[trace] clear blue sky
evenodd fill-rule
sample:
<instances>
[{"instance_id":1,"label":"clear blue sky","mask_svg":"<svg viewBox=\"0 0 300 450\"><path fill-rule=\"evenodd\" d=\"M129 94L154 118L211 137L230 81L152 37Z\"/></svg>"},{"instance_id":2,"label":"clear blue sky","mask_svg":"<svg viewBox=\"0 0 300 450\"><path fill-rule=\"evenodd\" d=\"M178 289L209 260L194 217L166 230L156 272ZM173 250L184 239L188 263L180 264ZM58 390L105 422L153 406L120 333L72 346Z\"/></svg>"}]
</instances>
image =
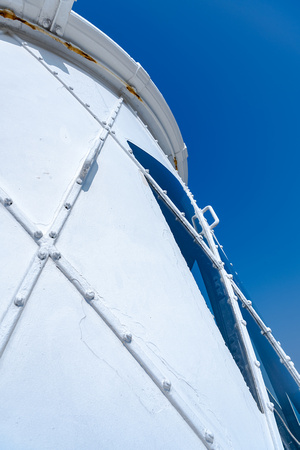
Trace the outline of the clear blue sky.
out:
<instances>
[{"instance_id":1,"label":"clear blue sky","mask_svg":"<svg viewBox=\"0 0 300 450\"><path fill-rule=\"evenodd\" d=\"M78 0L73 9L107 34L144 67L167 101L178 123L189 153L189 186L201 208L211 203L220 219L216 234L265 321L300 370L300 243L299 235L300 151L300 4L298 0L189 0L183 1L159 0L104 3L90 0Z\"/></svg>"}]
</instances>

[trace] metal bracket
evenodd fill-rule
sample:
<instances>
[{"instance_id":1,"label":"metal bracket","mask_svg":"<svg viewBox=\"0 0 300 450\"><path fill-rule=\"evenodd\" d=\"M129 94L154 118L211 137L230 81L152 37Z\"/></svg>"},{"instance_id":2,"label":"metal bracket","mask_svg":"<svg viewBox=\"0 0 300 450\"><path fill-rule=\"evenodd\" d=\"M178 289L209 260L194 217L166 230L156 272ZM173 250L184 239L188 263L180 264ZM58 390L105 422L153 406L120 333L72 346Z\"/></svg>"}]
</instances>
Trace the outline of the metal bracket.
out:
<instances>
[{"instance_id":1,"label":"metal bracket","mask_svg":"<svg viewBox=\"0 0 300 450\"><path fill-rule=\"evenodd\" d=\"M50 0L45 0L41 10L39 19L38 20L39 25L62 37L74 2L74 0L60 0L56 1Z\"/></svg>"},{"instance_id":2,"label":"metal bracket","mask_svg":"<svg viewBox=\"0 0 300 450\"><path fill-rule=\"evenodd\" d=\"M209 226L210 230L211 230L216 227L219 223L219 219L214 210L212 206L210 205L209 205L202 209L203 216L205 213L205 212L209 210L214 220L214 222L210 225Z\"/></svg>"}]
</instances>

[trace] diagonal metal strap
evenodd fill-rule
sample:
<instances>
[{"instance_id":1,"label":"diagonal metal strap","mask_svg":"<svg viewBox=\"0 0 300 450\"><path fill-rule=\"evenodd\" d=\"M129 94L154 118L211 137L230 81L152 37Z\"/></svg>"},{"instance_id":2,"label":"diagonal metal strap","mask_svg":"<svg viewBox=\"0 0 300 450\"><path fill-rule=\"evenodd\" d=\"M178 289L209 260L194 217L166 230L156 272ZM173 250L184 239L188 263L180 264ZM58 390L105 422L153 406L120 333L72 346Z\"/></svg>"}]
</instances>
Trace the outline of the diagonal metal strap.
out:
<instances>
[{"instance_id":1,"label":"diagonal metal strap","mask_svg":"<svg viewBox=\"0 0 300 450\"><path fill-rule=\"evenodd\" d=\"M59 259L61 255L54 245L81 191L83 181L87 176L98 156L110 131L110 129L122 105L123 99L120 97L107 121L111 125L102 129L99 137L95 142L85 159L80 170L52 224L48 236L43 236L43 234L26 216L14 203L12 199L8 196L6 192L0 189L0 201L7 210L40 247L36 253L33 260L27 270L24 277L1 322L0 327L0 356L2 355L24 309L30 295L46 263L49 256L55 261Z\"/></svg>"}]
</instances>

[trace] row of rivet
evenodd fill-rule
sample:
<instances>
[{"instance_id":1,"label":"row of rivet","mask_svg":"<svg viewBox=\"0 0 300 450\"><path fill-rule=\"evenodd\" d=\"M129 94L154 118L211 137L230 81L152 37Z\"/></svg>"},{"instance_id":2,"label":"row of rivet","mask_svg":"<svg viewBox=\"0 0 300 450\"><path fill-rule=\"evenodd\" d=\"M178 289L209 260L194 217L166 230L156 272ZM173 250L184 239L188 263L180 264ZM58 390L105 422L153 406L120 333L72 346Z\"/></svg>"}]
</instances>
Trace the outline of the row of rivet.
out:
<instances>
[{"instance_id":1,"label":"row of rivet","mask_svg":"<svg viewBox=\"0 0 300 450\"><path fill-rule=\"evenodd\" d=\"M40 240L43 236L42 230L37 229L37 227L33 224L31 222L17 206L9 196L7 196L6 192L0 188L0 201L3 205L17 221L25 230L28 234L36 240Z\"/></svg>"},{"instance_id":2,"label":"row of rivet","mask_svg":"<svg viewBox=\"0 0 300 450\"><path fill-rule=\"evenodd\" d=\"M284 364L300 388L300 375L294 367L294 364L291 359L284 351L281 347L280 343L273 337L271 328L267 327L262 320L253 307L251 301L247 300L243 294L232 280L232 285L234 290L237 294L241 302L243 307L246 308L261 330L261 334L265 336L278 355L281 363Z\"/></svg>"},{"instance_id":3,"label":"row of rivet","mask_svg":"<svg viewBox=\"0 0 300 450\"><path fill-rule=\"evenodd\" d=\"M189 407L176 391L172 387L171 381L162 375L159 370L133 339L132 335L128 330L124 331L124 328L119 321L105 305L98 294L65 258L61 257L62 258L56 261L56 265L67 278L74 286L82 296L114 333L117 337L126 347L131 354L159 388L165 395L171 403L183 417L204 443L208 449L219 448L212 445L214 441L214 434L207 428L200 426L198 417L194 420L195 413L190 412ZM196 420L197 424L193 423Z\"/></svg>"},{"instance_id":4,"label":"row of rivet","mask_svg":"<svg viewBox=\"0 0 300 450\"><path fill-rule=\"evenodd\" d=\"M147 180L152 186L157 193L162 197L165 202L173 212L175 216L175 219L181 221L185 227L193 237L195 241L200 245L209 258L215 265L218 269L221 263L217 260L209 248L205 243L202 236L200 236L186 218L184 213L178 210L178 209L167 195L164 190L160 188L160 187L151 176L148 169L143 168L143 172Z\"/></svg>"},{"instance_id":5,"label":"row of rivet","mask_svg":"<svg viewBox=\"0 0 300 450\"><path fill-rule=\"evenodd\" d=\"M59 73L55 70L52 70L45 61L41 56L36 56L34 52L28 47L28 43L24 41L21 40L18 36L14 35L14 37L32 56L42 64L44 68L45 68L53 75L57 78L57 79L76 99L93 117L98 123L102 125L102 121L97 116L97 115L92 112L90 108L90 104L83 101L80 98L74 91L74 87L70 86L66 83L59 77ZM55 29L56 34L59 34L59 28L61 27L56 27L56 31Z\"/></svg>"},{"instance_id":6,"label":"row of rivet","mask_svg":"<svg viewBox=\"0 0 300 450\"><path fill-rule=\"evenodd\" d=\"M1 356L10 338L21 315L23 309L44 267L46 262L46 258L42 260L38 255L40 248L35 257L29 267L19 287L11 305L7 310L1 321L0 328L0 356Z\"/></svg>"},{"instance_id":7,"label":"row of rivet","mask_svg":"<svg viewBox=\"0 0 300 450\"><path fill-rule=\"evenodd\" d=\"M252 302L251 301L246 299L247 298L241 298L242 306L243 308L247 308L252 316L253 316L252 312L253 308L251 308L252 304ZM259 318L261 323L260 325L259 325L261 329L261 333L267 337L267 335L271 335L271 329L265 326L261 320L260 318ZM283 363L290 363L290 367L295 365L290 361L292 359L288 356L284 354L284 352L280 350L276 352L285 355L285 357L279 359ZM195 200L193 200L193 196L188 188L186 187L184 182L181 182L191 200L192 204L195 203L194 207L196 204ZM300 388L300 386L299 382L300 378L298 372L295 374L294 372L294 378L297 382ZM233 275L231 274L227 274L227 278L230 279L232 284L235 285L233 281ZM239 297L235 296L234 295L234 299L238 301ZM242 324L246 326L246 321L241 321ZM275 346L279 345L275 340L274 338L273 338L276 343ZM259 317L257 313L256 312L257 317ZM217 250L218 246L216 246Z\"/></svg>"},{"instance_id":8,"label":"row of rivet","mask_svg":"<svg viewBox=\"0 0 300 450\"><path fill-rule=\"evenodd\" d=\"M236 325L239 329L246 348L248 361L251 368L252 375L255 380L255 384L258 390L258 397L264 405L263 410L266 411L267 401L268 399L264 383L260 371L255 373L252 361L255 355L247 330L243 331L240 326L239 322L246 327L246 323L243 319L238 305L237 303L238 299L231 290L229 283L224 279L226 278L232 282L233 276L224 270L224 262L222 262L218 252L218 247L212 242L209 246L210 252L206 251L206 253L212 262L214 267L218 269L224 281L225 286L228 293L228 301L232 307L236 320ZM171 208L175 214L177 220L182 219L188 223L183 223L189 229L189 222L187 222L183 215L177 212L177 208L170 202L168 198L154 180L150 179L149 172L142 167L143 172L145 176L150 183L160 195L165 200L169 207L172 205ZM197 206L195 201L192 197L181 178L178 176L182 185L187 192L196 211ZM199 238L197 231L192 228L194 237L194 240L202 246L204 250L208 250L202 244ZM268 418L267 419L271 434L273 437L274 421ZM208 234L213 235L213 230L208 229ZM203 216L204 228L206 220ZM126 152L131 153L131 157L133 159L132 152Z\"/></svg>"},{"instance_id":9,"label":"row of rivet","mask_svg":"<svg viewBox=\"0 0 300 450\"><path fill-rule=\"evenodd\" d=\"M56 239L61 231L68 217L70 212L74 205L81 191L83 183L91 169L94 163L97 159L102 148L108 135L109 131L104 128L101 132L99 137L95 141L93 146L86 157L82 165L78 176L69 193L65 199L63 205L59 211L51 226L51 230L49 234L50 238ZM107 120L114 122L115 119L121 107L123 100L124 99L120 98L114 108L113 111Z\"/></svg>"}]
</instances>

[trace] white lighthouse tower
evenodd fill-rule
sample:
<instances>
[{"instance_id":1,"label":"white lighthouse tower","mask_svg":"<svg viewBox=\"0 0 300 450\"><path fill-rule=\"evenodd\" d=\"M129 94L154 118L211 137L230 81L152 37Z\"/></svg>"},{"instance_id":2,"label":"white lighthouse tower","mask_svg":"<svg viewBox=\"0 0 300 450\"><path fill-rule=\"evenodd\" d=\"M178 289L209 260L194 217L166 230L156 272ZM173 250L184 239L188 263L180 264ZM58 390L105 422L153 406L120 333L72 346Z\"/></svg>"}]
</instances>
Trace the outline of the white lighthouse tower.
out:
<instances>
[{"instance_id":1,"label":"white lighthouse tower","mask_svg":"<svg viewBox=\"0 0 300 450\"><path fill-rule=\"evenodd\" d=\"M0 450L189 449L234 449L239 450L296 449L299 443L299 374L242 291L215 239L214 232L218 219L212 207L199 208L187 186L187 151L175 120L163 97L144 69L107 36L72 11L73 0L0 0L1 113L0 132L0 294ZM200 274L210 303L208 307L198 286ZM200 273L194 278L195 267Z\"/></svg>"}]
</instances>

